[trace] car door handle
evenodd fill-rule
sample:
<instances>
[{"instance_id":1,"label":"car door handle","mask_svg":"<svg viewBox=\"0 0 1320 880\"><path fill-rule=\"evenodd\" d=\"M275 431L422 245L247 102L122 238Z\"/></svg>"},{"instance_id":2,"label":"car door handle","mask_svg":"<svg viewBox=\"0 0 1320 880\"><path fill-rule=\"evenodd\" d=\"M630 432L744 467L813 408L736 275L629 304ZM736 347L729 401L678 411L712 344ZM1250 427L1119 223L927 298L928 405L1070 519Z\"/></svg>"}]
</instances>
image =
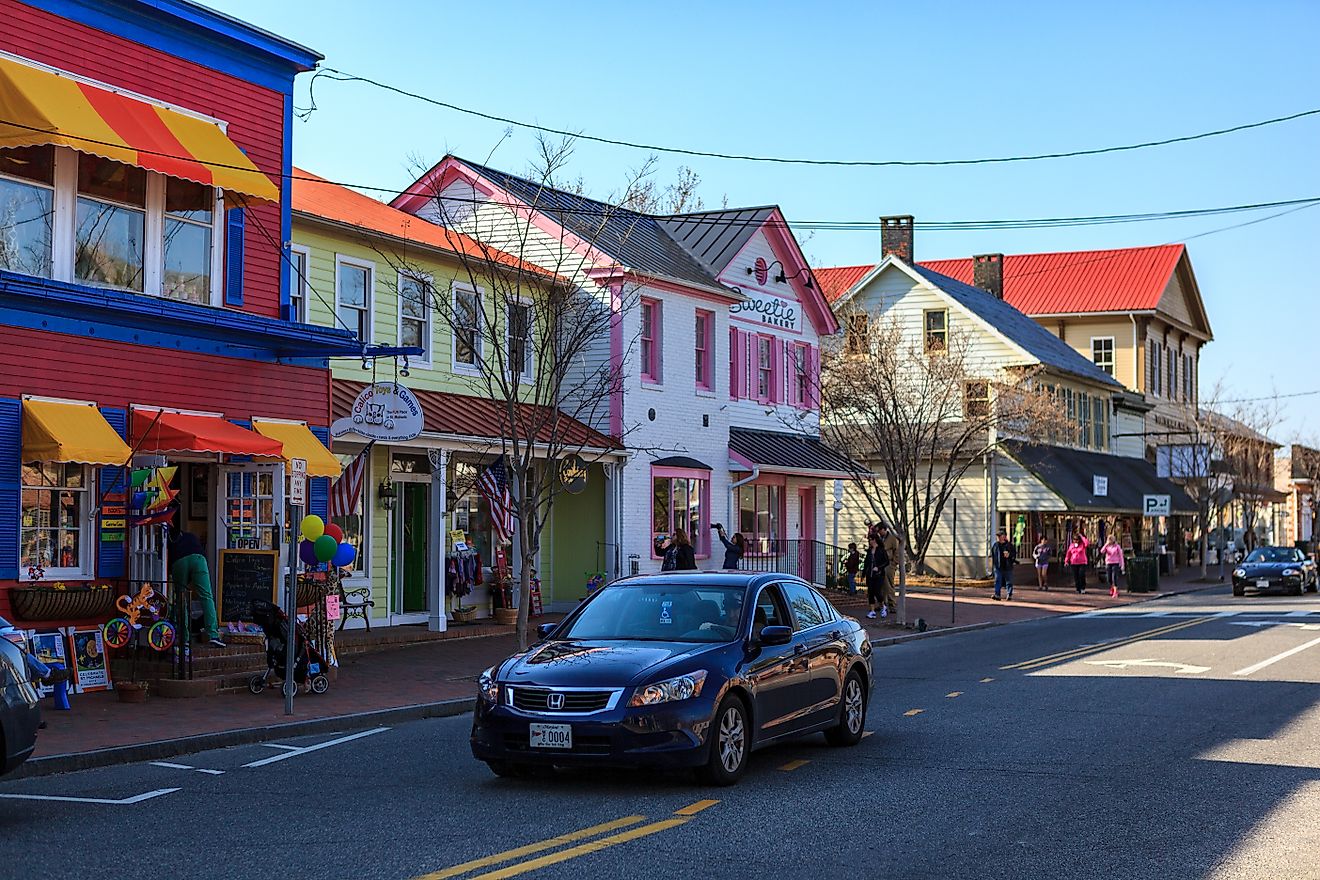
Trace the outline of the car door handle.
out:
<instances>
[{"instance_id":1,"label":"car door handle","mask_svg":"<svg viewBox=\"0 0 1320 880\"><path fill-rule=\"evenodd\" d=\"M835 630L830 633L830 638L833 640L837 640L841 639L843 635L841 631Z\"/></svg>"},{"instance_id":2,"label":"car door handle","mask_svg":"<svg viewBox=\"0 0 1320 880\"><path fill-rule=\"evenodd\" d=\"M807 648L805 644L797 643L794 648L794 652L796 655L800 655L806 652Z\"/></svg>"}]
</instances>

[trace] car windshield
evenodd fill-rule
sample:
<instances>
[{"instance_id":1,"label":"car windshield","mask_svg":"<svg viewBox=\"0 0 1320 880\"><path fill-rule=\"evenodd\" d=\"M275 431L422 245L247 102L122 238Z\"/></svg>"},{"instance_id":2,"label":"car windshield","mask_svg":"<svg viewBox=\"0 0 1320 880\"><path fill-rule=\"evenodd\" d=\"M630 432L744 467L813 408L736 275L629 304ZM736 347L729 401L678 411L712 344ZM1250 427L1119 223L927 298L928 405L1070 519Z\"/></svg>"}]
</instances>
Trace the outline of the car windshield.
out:
<instances>
[{"instance_id":1,"label":"car windshield","mask_svg":"<svg viewBox=\"0 0 1320 880\"><path fill-rule=\"evenodd\" d=\"M1295 561L1295 551L1289 548L1275 547L1262 547L1252 551L1245 559L1245 563L1282 563Z\"/></svg>"},{"instance_id":2,"label":"car windshield","mask_svg":"<svg viewBox=\"0 0 1320 880\"><path fill-rule=\"evenodd\" d=\"M624 584L606 587L580 613L560 638L603 640L633 640L679 642L725 642L733 640L738 630L744 592L742 587L718 587L676 583L654 584Z\"/></svg>"}]
</instances>

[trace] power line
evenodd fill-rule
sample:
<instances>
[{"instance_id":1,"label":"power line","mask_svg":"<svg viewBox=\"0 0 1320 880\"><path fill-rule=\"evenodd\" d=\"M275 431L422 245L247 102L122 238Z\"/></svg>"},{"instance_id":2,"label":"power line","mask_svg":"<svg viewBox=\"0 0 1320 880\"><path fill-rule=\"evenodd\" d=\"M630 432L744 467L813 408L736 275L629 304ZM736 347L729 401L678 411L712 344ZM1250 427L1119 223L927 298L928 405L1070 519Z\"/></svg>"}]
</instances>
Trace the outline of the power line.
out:
<instances>
[{"instance_id":1,"label":"power line","mask_svg":"<svg viewBox=\"0 0 1320 880\"><path fill-rule=\"evenodd\" d=\"M1292 114L1200 133L1132 144L1049 153L1012 156L938 160L857 160L811 159L735 154L634 142L544 126L464 107L376 80L329 67L318 69L309 83L312 96L312 107L305 111L308 115L315 110L314 88L317 79L324 78L337 82L358 82L442 108L491 121L550 134L634 149L697 157L792 165L845 167L938 167L995 164L1080 157L1131 151L1205 139L1292 121L1320 114L1320 107Z\"/></svg>"},{"instance_id":2,"label":"power line","mask_svg":"<svg viewBox=\"0 0 1320 880\"><path fill-rule=\"evenodd\" d=\"M1279 399L1288 399L1320 395L1320 389L1284 394L1279 394L1263 395L1251 398L1245 398L1221 400L1217 400L1210 402L1214 405L1218 405L1232 403L1251 403Z\"/></svg>"}]
</instances>

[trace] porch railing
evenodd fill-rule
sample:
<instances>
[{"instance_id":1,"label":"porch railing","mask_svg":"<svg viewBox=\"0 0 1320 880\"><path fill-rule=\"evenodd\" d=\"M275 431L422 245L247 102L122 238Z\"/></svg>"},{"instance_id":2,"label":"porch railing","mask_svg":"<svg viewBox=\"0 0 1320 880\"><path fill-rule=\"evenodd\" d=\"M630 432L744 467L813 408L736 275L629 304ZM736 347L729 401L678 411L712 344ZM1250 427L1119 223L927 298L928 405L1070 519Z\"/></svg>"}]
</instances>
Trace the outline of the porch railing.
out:
<instances>
[{"instance_id":1,"label":"porch railing","mask_svg":"<svg viewBox=\"0 0 1320 880\"><path fill-rule=\"evenodd\" d=\"M819 586L834 589L845 589L839 570L845 551L821 541L797 539L758 539L752 543L740 564L741 570L759 572L774 572L794 575Z\"/></svg>"}]
</instances>

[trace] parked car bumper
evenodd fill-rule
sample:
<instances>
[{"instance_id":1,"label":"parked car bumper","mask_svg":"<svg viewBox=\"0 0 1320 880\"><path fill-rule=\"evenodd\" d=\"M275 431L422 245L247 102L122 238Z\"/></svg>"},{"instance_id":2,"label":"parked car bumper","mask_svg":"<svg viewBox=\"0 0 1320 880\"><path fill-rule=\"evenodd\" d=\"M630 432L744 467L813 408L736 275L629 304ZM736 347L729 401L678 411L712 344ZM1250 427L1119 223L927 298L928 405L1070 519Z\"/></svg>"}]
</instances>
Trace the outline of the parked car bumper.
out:
<instances>
[{"instance_id":1,"label":"parked car bumper","mask_svg":"<svg viewBox=\"0 0 1320 880\"><path fill-rule=\"evenodd\" d=\"M1233 578L1233 584L1236 590L1244 592L1268 593L1273 592L1287 593L1294 592L1305 585L1305 577L1288 577L1272 576L1268 578ZM1268 585L1260 586L1260 581L1265 581Z\"/></svg>"},{"instance_id":2,"label":"parked car bumper","mask_svg":"<svg viewBox=\"0 0 1320 880\"><path fill-rule=\"evenodd\" d=\"M21 700L0 706L0 725L3 729L3 741L5 748L0 775L11 772L29 758L35 748L37 732L41 721L40 707Z\"/></svg>"},{"instance_id":3,"label":"parked car bumper","mask_svg":"<svg viewBox=\"0 0 1320 880\"><path fill-rule=\"evenodd\" d=\"M708 757L706 739L715 711L715 700L705 694L694 699L648 707L623 707L589 715L529 713L478 698L470 741L473 757L485 761L505 761L546 765L682 768L703 765ZM530 725L534 723L569 724L572 729L572 749L534 748L530 745Z\"/></svg>"}]
</instances>

